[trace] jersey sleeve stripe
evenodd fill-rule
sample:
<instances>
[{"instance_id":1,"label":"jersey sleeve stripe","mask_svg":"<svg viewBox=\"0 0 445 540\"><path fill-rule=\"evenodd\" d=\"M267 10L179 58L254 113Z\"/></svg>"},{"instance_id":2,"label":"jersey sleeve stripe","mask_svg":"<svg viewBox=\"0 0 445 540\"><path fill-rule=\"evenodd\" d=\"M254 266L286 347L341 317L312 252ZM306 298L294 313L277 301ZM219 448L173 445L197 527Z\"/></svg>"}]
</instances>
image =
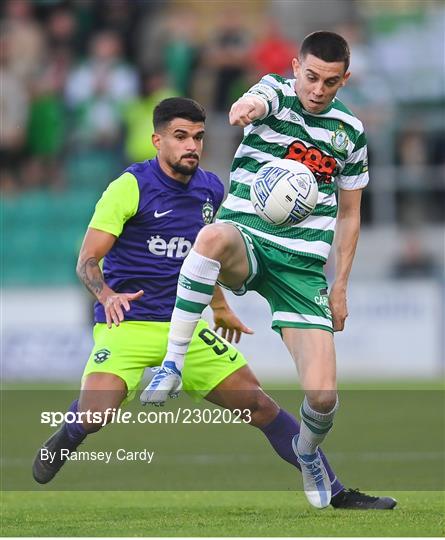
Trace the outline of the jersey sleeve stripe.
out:
<instances>
[{"instance_id":1,"label":"jersey sleeve stripe","mask_svg":"<svg viewBox=\"0 0 445 540\"><path fill-rule=\"evenodd\" d=\"M342 171L341 176L355 176L360 175L363 171L364 163L365 162L361 161L357 163L346 164Z\"/></svg>"},{"instance_id":2,"label":"jersey sleeve stripe","mask_svg":"<svg viewBox=\"0 0 445 540\"><path fill-rule=\"evenodd\" d=\"M276 92L281 94L284 97L293 97L295 100L295 91L292 83L293 79L285 79L279 75L273 74L269 74L264 76L260 81L270 85Z\"/></svg>"},{"instance_id":3,"label":"jersey sleeve stripe","mask_svg":"<svg viewBox=\"0 0 445 540\"><path fill-rule=\"evenodd\" d=\"M367 146L367 141L366 136L364 132L362 132L359 136L355 143L354 150L354 152Z\"/></svg>"},{"instance_id":4,"label":"jersey sleeve stripe","mask_svg":"<svg viewBox=\"0 0 445 540\"><path fill-rule=\"evenodd\" d=\"M266 106L266 114L262 117L257 119L254 123L259 120L263 120L267 116L271 114L277 114L283 105L283 97L282 86L273 76L266 75L256 84L247 91L243 96L252 95L261 99ZM264 88L265 87L272 89L272 94Z\"/></svg>"},{"instance_id":5,"label":"jersey sleeve stripe","mask_svg":"<svg viewBox=\"0 0 445 540\"><path fill-rule=\"evenodd\" d=\"M356 176L341 176L337 177L336 182L341 189L350 190L362 189L368 184L369 180L369 176L367 172Z\"/></svg>"},{"instance_id":6,"label":"jersey sleeve stripe","mask_svg":"<svg viewBox=\"0 0 445 540\"><path fill-rule=\"evenodd\" d=\"M355 148L348 158L346 163L348 164L352 163L356 163L360 161L364 161L367 157L367 146L363 146L362 148L358 149Z\"/></svg>"}]
</instances>

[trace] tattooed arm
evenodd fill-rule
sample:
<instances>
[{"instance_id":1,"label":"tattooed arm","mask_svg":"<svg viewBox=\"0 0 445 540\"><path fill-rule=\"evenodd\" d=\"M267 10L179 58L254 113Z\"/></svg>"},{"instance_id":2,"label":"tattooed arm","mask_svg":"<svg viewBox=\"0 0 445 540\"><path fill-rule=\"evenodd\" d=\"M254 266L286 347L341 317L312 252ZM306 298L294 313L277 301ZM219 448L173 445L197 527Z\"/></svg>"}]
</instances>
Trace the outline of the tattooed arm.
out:
<instances>
[{"instance_id":1,"label":"tattooed arm","mask_svg":"<svg viewBox=\"0 0 445 540\"><path fill-rule=\"evenodd\" d=\"M136 293L117 293L110 288L105 282L99 263L110 250L116 241L116 237L109 233L95 229L89 228L85 236L80 252L76 269L78 277L86 287L97 299L104 306L107 324L110 329L113 323L117 326L124 318L123 308L128 312L130 308L130 301L135 300L143 295L143 290Z\"/></svg>"},{"instance_id":2,"label":"tattooed arm","mask_svg":"<svg viewBox=\"0 0 445 540\"><path fill-rule=\"evenodd\" d=\"M103 274L98 264L110 250L116 241L116 237L109 233L95 229L89 228L86 234L80 251L76 269L78 277L90 292L102 303L106 295L113 292L106 284L104 280Z\"/></svg>"}]
</instances>

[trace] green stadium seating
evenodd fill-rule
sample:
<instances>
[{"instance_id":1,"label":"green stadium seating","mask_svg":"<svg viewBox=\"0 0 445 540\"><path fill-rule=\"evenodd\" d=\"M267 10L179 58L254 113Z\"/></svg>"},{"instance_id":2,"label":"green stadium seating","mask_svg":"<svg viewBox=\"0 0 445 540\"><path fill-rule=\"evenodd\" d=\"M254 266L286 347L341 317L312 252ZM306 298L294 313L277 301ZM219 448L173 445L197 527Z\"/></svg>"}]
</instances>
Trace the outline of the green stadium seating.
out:
<instances>
[{"instance_id":1,"label":"green stadium seating","mask_svg":"<svg viewBox=\"0 0 445 540\"><path fill-rule=\"evenodd\" d=\"M61 285L73 283L77 280L75 272L76 259L86 229L93 212L98 195L97 189L73 190L59 194L42 191L27 193L18 197L5 199L2 203L2 286L41 285Z\"/></svg>"},{"instance_id":2,"label":"green stadium seating","mask_svg":"<svg viewBox=\"0 0 445 540\"><path fill-rule=\"evenodd\" d=\"M116 153L106 150L85 150L77 153L73 153L68 159L66 165L66 170L69 184L72 189L79 190L83 189L96 190L97 193L101 193L105 189L109 182L117 177L122 169L119 157Z\"/></svg>"}]
</instances>

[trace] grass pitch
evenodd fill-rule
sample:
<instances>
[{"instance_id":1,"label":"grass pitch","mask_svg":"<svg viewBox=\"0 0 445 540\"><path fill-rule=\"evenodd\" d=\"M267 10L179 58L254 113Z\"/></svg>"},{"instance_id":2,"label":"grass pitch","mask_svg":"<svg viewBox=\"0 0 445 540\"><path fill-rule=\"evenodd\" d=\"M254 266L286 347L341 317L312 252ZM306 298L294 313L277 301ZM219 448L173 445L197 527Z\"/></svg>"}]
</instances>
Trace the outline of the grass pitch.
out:
<instances>
[{"instance_id":1,"label":"grass pitch","mask_svg":"<svg viewBox=\"0 0 445 540\"><path fill-rule=\"evenodd\" d=\"M54 429L39 422L41 410L64 410L77 393L76 389L28 386L21 385L2 393L1 482L1 535L14 537L109 536L256 536L322 536L439 537L445 534L444 515L445 501L443 488L445 476L444 397L442 382L428 385L398 386L353 385L341 392L342 406L325 448L331 463L347 487L359 487L372 494L394 496L399 502L394 511L347 511L328 508L320 511L309 506L301 489L301 478L297 471L275 456L261 432L248 426L232 424L208 425L113 425L87 440L81 449L110 450L124 446L129 449L148 448L157 453L152 465L137 463L68 463L50 485L40 486L31 479L31 464L37 449ZM300 396L286 390L273 395L286 409L295 411ZM196 406L184 396L165 407L172 409ZM140 408L135 401L129 409L136 411Z\"/></svg>"},{"instance_id":2,"label":"grass pitch","mask_svg":"<svg viewBox=\"0 0 445 540\"><path fill-rule=\"evenodd\" d=\"M2 536L196 536L376 536L385 537L408 536L444 536L444 494L436 492L407 492L393 493L400 503L394 511L346 511L329 508L321 511L309 507L302 493L280 492L54 492L11 492L3 495Z\"/></svg>"}]
</instances>

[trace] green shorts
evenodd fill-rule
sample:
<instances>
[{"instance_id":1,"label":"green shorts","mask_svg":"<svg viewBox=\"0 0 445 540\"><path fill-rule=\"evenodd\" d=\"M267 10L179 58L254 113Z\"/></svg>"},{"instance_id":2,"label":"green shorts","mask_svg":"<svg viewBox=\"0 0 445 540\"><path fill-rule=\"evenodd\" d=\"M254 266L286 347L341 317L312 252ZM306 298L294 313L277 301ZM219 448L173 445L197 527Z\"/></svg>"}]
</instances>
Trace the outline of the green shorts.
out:
<instances>
[{"instance_id":1,"label":"green shorts","mask_svg":"<svg viewBox=\"0 0 445 540\"><path fill-rule=\"evenodd\" d=\"M146 368L160 365L166 353L170 322L125 321L117 327L113 325L110 330L105 323L95 324L93 334L95 344L84 371L82 379L91 373L98 372L115 374L125 381L128 391L125 403L134 398ZM186 356L183 372L183 389L197 401L201 400L222 381L247 363L242 353L210 329L206 321L201 320L198 324Z\"/></svg>"},{"instance_id":2,"label":"green shorts","mask_svg":"<svg viewBox=\"0 0 445 540\"><path fill-rule=\"evenodd\" d=\"M249 264L249 275L241 288L232 292L237 295L241 295L250 290L256 291L268 301L272 314L272 328L280 334L283 327L312 328L317 328L333 332L332 319L328 298L328 284L323 270L324 262L317 259L284 251L272 245L233 222L228 222L237 227L240 232L245 243ZM227 288L224 284L220 282L221 286Z\"/></svg>"}]
</instances>

